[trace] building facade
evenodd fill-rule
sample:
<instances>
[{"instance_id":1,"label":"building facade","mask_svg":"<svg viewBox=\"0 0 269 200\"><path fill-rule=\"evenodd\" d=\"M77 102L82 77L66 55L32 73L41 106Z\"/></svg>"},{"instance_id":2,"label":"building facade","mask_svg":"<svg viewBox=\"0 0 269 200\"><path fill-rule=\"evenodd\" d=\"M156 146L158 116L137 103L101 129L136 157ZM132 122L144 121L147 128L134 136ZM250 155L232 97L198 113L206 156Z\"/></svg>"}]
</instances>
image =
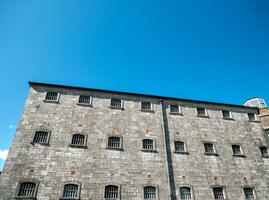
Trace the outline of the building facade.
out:
<instances>
[{"instance_id":1,"label":"building facade","mask_svg":"<svg viewBox=\"0 0 269 200\"><path fill-rule=\"evenodd\" d=\"M241 200L251 199L264 200L269 200L269 166L268 139L259 118L259 109L251 107L140 94L92 89L30 82L30 90L21 119L16 130L16 134L2 173L0 177L0 199L6 200L21 199L38 199L42 200L69 199L94 200L180 200L184 199L199 200L210 200L218 199Z\"/></svg>"}]
</instances>

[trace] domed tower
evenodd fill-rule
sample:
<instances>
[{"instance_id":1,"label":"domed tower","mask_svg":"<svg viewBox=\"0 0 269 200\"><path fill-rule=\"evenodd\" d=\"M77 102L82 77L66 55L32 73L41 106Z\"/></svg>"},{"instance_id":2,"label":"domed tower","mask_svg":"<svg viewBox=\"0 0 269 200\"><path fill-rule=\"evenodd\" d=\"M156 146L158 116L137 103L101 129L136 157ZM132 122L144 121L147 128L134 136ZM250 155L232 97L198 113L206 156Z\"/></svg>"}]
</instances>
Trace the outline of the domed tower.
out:
<instances>
[{"instance_id":1,"label":"domed tower","mask_svg":"<svg viewBox=\"0 0 269 200\"><path fill-rule=\"evenodd\" d=\"M258 107L260 111L259 117L262 124L266 132L269 134L269 109L266 104L265 100L261 98L255 97L250 99L244 103L245 106L256 107Z\"/></svg>"}]
</instances>

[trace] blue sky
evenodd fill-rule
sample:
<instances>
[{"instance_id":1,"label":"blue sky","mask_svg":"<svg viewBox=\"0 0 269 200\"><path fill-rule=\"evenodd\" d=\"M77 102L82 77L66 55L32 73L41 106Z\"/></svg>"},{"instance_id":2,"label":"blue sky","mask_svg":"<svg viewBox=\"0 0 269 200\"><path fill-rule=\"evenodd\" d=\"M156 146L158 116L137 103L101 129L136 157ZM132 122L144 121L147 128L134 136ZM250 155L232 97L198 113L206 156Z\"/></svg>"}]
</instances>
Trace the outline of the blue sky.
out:
<instances>
[{"instance_id":1,"label":"blue sky","mask_svg":"<svg viewBox=\"0 0 269 200\"><path fill-rule=\"evenodd\" d=\"M35 81L98 88L160 95L237 104L243 104L248 97L259 96L269 100L268 85L269 63L269 0L189 0L168 0L164 1L156 0L87 0L48 0L44 1L28 0L0 1L0 80L1 98L0 111L1 115L0 126L0 171L3 165L6 151L10 147L24 104L29 89L27 81Z\"/></svg>"}]
</instances>

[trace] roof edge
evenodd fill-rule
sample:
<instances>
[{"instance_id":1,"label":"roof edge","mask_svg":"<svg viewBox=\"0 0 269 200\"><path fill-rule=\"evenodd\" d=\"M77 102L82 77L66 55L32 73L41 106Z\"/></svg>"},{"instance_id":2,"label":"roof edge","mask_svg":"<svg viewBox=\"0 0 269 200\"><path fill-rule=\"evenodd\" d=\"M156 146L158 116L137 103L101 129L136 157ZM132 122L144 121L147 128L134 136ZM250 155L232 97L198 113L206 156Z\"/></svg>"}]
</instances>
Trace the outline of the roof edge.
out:
<instances>
[{"instance_id":1,"label":"roof edge","mask_svg":"<svg viewBox=\"0 0 269 200\"><path fill-rule=\"evenodd\" d=\"M44 86L55 87L71 89L87 90L91 91L100 92L104 92L111 93L128 95L141 96L152 98L164 99L169 100L174 100L196 103L200 103L212 105L217 105L233 107L244 109L251 109L259 112L259 109L260 108L241 105L225 103L213 102L209 101L197 100L188 99L173 97L162 96L156 95L147 94L139 93L126 92L109 90L92 88L81 87L75 86L71 86L55 84L45 83L30 81L28 81L29 86L32 87L32 85L37 85Z\"/></svg>"}]
</instances>

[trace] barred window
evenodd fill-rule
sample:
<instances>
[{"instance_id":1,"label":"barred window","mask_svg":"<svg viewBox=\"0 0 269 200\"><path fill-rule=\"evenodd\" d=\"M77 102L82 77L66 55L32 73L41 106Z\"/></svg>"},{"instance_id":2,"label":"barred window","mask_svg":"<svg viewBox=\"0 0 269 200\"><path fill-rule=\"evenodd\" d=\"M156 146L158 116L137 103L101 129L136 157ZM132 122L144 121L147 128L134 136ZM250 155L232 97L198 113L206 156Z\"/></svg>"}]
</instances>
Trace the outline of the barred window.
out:
<instances>
[{"instance_id":1,"label":"barred window","mask_svg":"<svg viewBox=\"0 0 269 200\"><path fill-rule=\"evenodd\" d=\"M264 147L260 147L260 151L262 156L267 157L269 157L268 150L268 148L263 146Z\"/></svg>"},{"instance_id":2,"label":"barred window","mask_svg":"<svg viewBox=\"0 0 269 200\"><path fill-rule=\"evenodd\" d=\"M219 187L215 187L214 189L213 187L214 199L217 200L221 200L226 199L224 197L223 188Z\"/></svg>"},{"instance_id":3,"label":"barred window","mask_svg":"<svg viewBox=\"0 0 269 200\"><path fill-rule=\"evenodd\" d=\"M192 199L191 190L189 187L181 187L180 190L180 198L183 200L188 199Z\"/></svg>"},{"instance_id":4,"label":"barred window","mask_svg":"<svg viewBox=\"0 0 269 200\"><path fill-rule=\"evenodd\" d=\"M256 119L256 115L253 113L249 113L247 114L250 121L255 121Z\"/></svg>"},{"instance_id":5,"label":"barred window","mask_svg":"<svg viewBox=\"0 0 269 200\"><path fill-rule=\"evenodd\" d=\"M48 142L48 137L49 133L44 131L39 131L35 132L35 133L33 141L35 143L43 144L47 144Z\"/></svg>"},{"instance_id":6,"label":"barred window","mask_svg":"<svg viewBox=\"0 0 269 200\"><path fill-rule=\"evenodd\" d=\"M232 145L233 154L236 155L240 155L243 153L241 151L241 147L238 145Z\"/></svg>"},{"instance_id":7,"label":"barred window","mask_svg":"<svg viewBox=\"0 0 269 200\"><path fill-rule=\"evenodd\" d=\"M144 199L156 199L156 195L157 197L156 192L156 187L149 186L145 186L147 187L144 187Z\"/></svg>"},{"instance_id":8,"label":"barred window","mask_svg":"<svg viewBox=\"0 0 269 200\"><path fill-rule=\"evenodd\" d=\"M121 147L120 143L120 139L121 138L117 137L112 136L114 137L109 137L108 140L108 147L111 148L120 148Z\"/></svg>"},{"instance_id":9,"label":"barred window","mask_svg":"<svg viewBox=\"0 0 269 200\"><path fill-rule=\"evenodd\" d=\"M57 101L58 99L58 93L54 92L47 92L46 95L45 100L48 101Z\"/></svg>"},{"instance_id":10,"label":"barred window","mask_svg":"<svg viewBox=\"0 0 269 200\"><path fill-rule=\"evenodd\" d=\"M74 184L66 184L64 187L63 198L77 198L78 196L78 185Z\"/></svg>"},{"instance_id":11,"label":"barred window","mask_svg":"<svg viewBox=\"0 0 269 200\"><path fill-rule=\"evenodd\" d=\"M91 97L83 95L80 95L79 98L79 102L77 103L85 105L90 105L91 103Z\"/></svg>"},{"instance_id":12,"label":"barred window","mask_svg":"<svg viewBox=\"0 0 269 200\"><path fill-rule=\"evenodd\" d=\"M80 146L85 146L85 136L81 134L74 134L72 137L71 145Z\"/></svg>"},{"instance_id":13,"label":"barred window","mask_svg":"<svg viewBox=\"0 0 269 200\"><path fill-rule=\"evenodd\" d=\"M208 154L214 154L215 152L214 145L211 143L204 143L205 153Z\"/></svg>"},{"instance_id":14,"label":"barred window","mask_svg":"<svg viewBox=\"0 0 269 200\"><path fill-rule=\"evenodd\" d=\"M180 141L176 141L175 144L175 151L178 152L185 152L185 146L184 142Z\"/></svg>"},{"instance_id":15,"label":"barred window","mask_svg":"<svg viewBox=\"0 0 269 200\"><path fill-rule=\"evenodd\" d=\"M200 116L206 116L206 109L204 108L197 108L197 115Z\"/></svg>"},{"instance_id":16,"label":"barred window","mask_svg":"<svg viewBox=\"0 0 269 200\"><path fill-rule=\"evenodd\" d=\"M119 195L119 191L118 186L113 185L109 185L105 187L105 193L104 198L107 200L111 200L118 199Z\"/></svg>"},{"instance_id":17,"label":"barred window","mask_svg":"<svg viewBox=\"0 0 269 200\"><path fill-rule=\"evenodd\" d=\"M141 102L141 110L150 111L152 110L151 103L149 102Z\"/></svg>"},{"instance_id":18,"label":"barred window","mask_svg":"<svg viewBox=\"0 0 269 200\"><path fill-rule=\"evenodd\" d=\"M254 193L252 188L244 188L244 192L245 198L246 200L250 200L255 199Z\"/></svg>"},{"instance_id":19,"label":"barred window","mask_svg":"<svg viewBox=\"0 0 269 200\"><path fill-rule=\"evenodd\" d=\"M20 197L34 197L35 193L36 184L31 182L24 182L20 184L20 187L18 195Z\"/></svg>"},{"instance_id":20,"label":"barred window","mask_svg":"<svg viewBox=\"0 0 269 200\"><path fill-rule=\"evenodd\" d=\"M231 118L231 112L226 110L222 110L223 119L224 118Z\"/></svg>"},{"instance_id":21,"label":"barred window","mask_svg":"<svg viewBox=\"0 0 269 200\"><path fill-rule=\"evenodd\" d=\"M111 99L111 107L118 108L122 108L122 100L120 99Z\"/></svg>"},{"instance_id":22,"label":"barred window","mask_svg":"<svg viewBox=\"0 0 269 200\"><path fill-rule=\"evenodd\" d=\"M143 139L142 144L142 148L145 150L153 150L154 149L154 145L153 140L147 139Z\"/></svg>"},{"instance_id":23,"label":"barred window","mask_svg":"<svg viewBox=\"0 0 269 200\"><path fill-rule=\"evenodd\" d=\"M178 105L170 105L170 112L173 113L180 113L180 110Z\"/></svg>"}]
</instances>

